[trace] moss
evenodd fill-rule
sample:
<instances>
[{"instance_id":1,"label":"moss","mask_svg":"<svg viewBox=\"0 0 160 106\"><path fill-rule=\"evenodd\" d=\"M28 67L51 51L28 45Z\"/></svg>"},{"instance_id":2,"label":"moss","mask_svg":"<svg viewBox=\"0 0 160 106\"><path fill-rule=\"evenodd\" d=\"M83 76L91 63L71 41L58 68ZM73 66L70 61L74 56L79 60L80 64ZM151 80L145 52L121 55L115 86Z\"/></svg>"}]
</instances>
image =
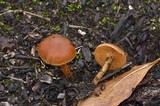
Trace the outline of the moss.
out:
<instances>
[{"instance_id":1,"label":"moss","mask_svg":"<svg viewBox=\"0 0 160 106\"><path fill-rule=\"evenodd\" d=\"M37 68L41 67L40 66L39 64L35 63L34 64L33 62L32 67Z\"/></svg>"},{"instance_id":2,"label":"moss","mask_svg":"<svg viewBox=\"0 0 160 106\"><path fill-rule=\"evenodd\" d=\"M106 7L110 4L107 3L105 3L101 5L103 6L101 7Z\"/></svg>"},{"instance_id":3,"label":"moss","mask_svg":"<svg viewBox=\"0 0 160 106\"><path fill-rule=\"evenodd\" d=\"M42 2L37 3L41 6L44 6L44 3Z\"/></svg>"},{"instance_id":4,"label":"moss","mask_svg":"<svg viewBox=\"0 0 160 106\"><path fill-rule=\"evenodd\" d=\"M6 6L8 7L5 9L10 10L12 9L12 6Z\"/></svg>"},{"instance_id":5,"label":"moss","mask_svg":"<svg viewBox=\"0 0 160 106\"><path fill-rule=\"evenodd\" d=\"M13 83L13 80L11 79L5 79L1 81L5 84L9 84Z\"/></svg>"},{"instance_id":6,"label":"moss","mask_svg":"<svg viewBox=\"0 0 160 106\"><path fill-rule=\"evenodd\" d=\"M61 29L59 25L55 26L51 29L54 30L55 32L59 32Z\"/></svg>"},{"instance_id":7,"label":"moss","mask_svg":"<svg viewBox=\"0 0 160 106\"><path fill-rule=\"evenodd\" d=\"M68 12L69 10L71 12L76 10L80 10L82 7L82 5L80 4L74 4L72 3L70 4L66 7Z\"/></svg>"},{"instance_id":8,"label":"moss","mask_svg":"<svg viewBox=\"0 0 160 106\"><path fill-rule=\"evenodd\" d=\"M15 17L16 15L16 20L19 20L20 18L20 14L16 13Z\"/></svg>"},{"instance_id":9,"label":"moss","mask_svg":"<svg viewBox=\"0 0 160 106\"><path fill-rule=\"evenodd\" d=\"M5 4L6 2L4 0L0 0L0 4Z\"/></svg>"},{"instance_id":10,"label":"moss","mask_svg":"<svg viewBox=\"0 0 160 106\"><path fill-rule=\"evenodd\" d=\"M36 3L38 1L36 0L32 0L33 3Z\"/></svg>"},{"instance_id":11,"label":"moss","mask_svg":"<svg viewBox=\"0 0 160 106\"><path fill-rule=\"evenodd\" d=\"M65 15L65 12L63 10L59 10L58 13L59 16L61 17Z\"/></svg>"},{"instance_id":12,"label":"moss","mask_svg":"<svg viewBox=\"0 0 160 106\"><path fill-rule=\"evenodd\" d=\"M158 0L152 0L156 3L158 3Z\"/></svg>"},{"instance_id":13,"label":"moss","mask_svg":"<svg viewBox=\"0 0 160 106\"><path fill-rule=\"evenodd\" d=\"M118 8L117 4L113 4L112 7L115 12Z\"/></svg>"},{"instance_id":14,"label":"moss","mask_svg":"<svg viewBox=\"0 0 160 106\"><path fill-rule=\"evenodd\" d=\"M28 7L27 5L23 3L22 6L25 11Z\"/></svg>"},{"instance_id":15,"label":"moss","mask_svg":"<svg viewBox=\"0 0 160 106\"><path fill-rule=\"evenodd\" d=\"M151 2L151 0L145 0L146 5L147 4L150 4Z\"/></svg>"},{"instance_id":16,"label":"moss","mask_svg":"<svg viewBox=\"0 0 160 106\"><path fill-rule=\"evenodd\" d=\"M89 0L85 3L88 5L91 4L94 0Z\"/></svg>"},{"instance_id":17,"label":"moss","mask_svg":"<svg viewBox=\"0 0 160 106\"><path fill-rule=\"evenodd\" d=\"M149 21L154 22L156 22L156 20L157 19L153 18Z\"/></svg>"},{"instance_id":18,"label":"moss","mask_svg":"<svg viewBox=\"0 0 160 106\"><path fill-rule=\"evenodd\" d=\"M109 17L105 17L103 18L102 18L101 22L103 25L107 23L108 20L109 22L110 18Z\"/></svg>"},{"instance_id":19,"label":"moss","mask_svg":"<svg viewBox=\"0 0 160 106\"><path fill-rule=\"evenodd\" d=\"M151 30L155 31L153 30L156 30L156 26L152 26L151 29Z\"/></svg>"},{"instance_id":20,"label":"moss","mask_svg":"<svg viewBox=\"0 0 160 106\"><path fill-rule=\"evenodd\" d=\"M48 11L44 11L42 14L42 16L47 17L49 16L49 12Z\"/></svg>"},{"instance_id":21,"label":"moss","mask_svg":"<svg viewBox=\"0 0 160 106\"><path fill-rule=\"evenodd\" d=\"M0 22L0 26L4 26L4 23L2 22Z\"/></svg>"},{"instance_id":22,"label":"moss","mask_svg":"<svg viewBox=\"0 0 160 106\"><path fill-rule=\"evenodd\" d=\"M146 12L147 14L147 11L143 6L140 10L141 12L145 14Z\"/></svg>"},{"instance_id":23,"label":"moss","mask_svg":"<svg viewBox=\"0 0 160 106\"><path fill-rule=\"evenodd\" d=\"M82 53L78 53L75 58L78 59L76 60L82 59L83 55L82 57Z\"/></svg>"}]
</instances>

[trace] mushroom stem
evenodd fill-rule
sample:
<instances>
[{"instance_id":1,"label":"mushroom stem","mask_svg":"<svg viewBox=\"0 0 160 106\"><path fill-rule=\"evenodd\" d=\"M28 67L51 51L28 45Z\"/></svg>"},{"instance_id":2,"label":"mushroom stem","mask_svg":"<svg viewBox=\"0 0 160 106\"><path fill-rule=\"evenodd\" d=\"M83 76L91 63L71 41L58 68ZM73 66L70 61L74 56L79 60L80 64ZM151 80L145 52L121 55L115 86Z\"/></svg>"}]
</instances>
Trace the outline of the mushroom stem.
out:
<instances>
[{"instance_id":1,"label":"mushroom stem","mask_svg":"<svg viewBox=\"0 0 160 106\"><path fill-rule=\"evenodd\" d=\"M60 70L64 73L66 77L70 77L71 76L71 72L70 69L67 64L64 64L60 66Z\"/></svg>"},{"instance_id":2,"label":"mushroom stem","mask_svg":"<svg viewBox=\"0 0 160 106\"><path fill-rule=\"evenodd\" d=\"M96 86L100 80L107 71L108 70L111 63L113 59L113 57L111 56L109 57L107 57L107 59L105 63L101 69L98 73L93 80L93 82Z\"/></svg>"}]
</instances>

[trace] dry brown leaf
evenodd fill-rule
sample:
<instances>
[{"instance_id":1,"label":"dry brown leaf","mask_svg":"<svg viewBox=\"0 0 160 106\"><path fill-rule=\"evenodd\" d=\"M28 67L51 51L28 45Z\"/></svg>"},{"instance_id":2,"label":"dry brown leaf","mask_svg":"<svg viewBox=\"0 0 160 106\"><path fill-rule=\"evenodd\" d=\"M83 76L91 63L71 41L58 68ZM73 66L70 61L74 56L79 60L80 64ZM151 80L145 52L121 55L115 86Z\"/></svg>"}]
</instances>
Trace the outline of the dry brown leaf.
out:
<instances>
[{"instance_id":1,"label":"dry brown leaf","mask_svg":"<svg viewBox=\"0 0 160 106\"><path fill-rule=\"evenodd\" d=\"M147 63L142 65L136 66L135 66L129 71L119 76L112 80L102 83L98 85L90 97L87 98L79 101L78 106L115 106L119 105L119 104L130 96L134 89L140 82L141 81L152 66L157 63L160 62L160 58L158 58L158 59L152 62ZM102 90L102 85L103 83L103 88Z\"/></svg>"}]
</instances>

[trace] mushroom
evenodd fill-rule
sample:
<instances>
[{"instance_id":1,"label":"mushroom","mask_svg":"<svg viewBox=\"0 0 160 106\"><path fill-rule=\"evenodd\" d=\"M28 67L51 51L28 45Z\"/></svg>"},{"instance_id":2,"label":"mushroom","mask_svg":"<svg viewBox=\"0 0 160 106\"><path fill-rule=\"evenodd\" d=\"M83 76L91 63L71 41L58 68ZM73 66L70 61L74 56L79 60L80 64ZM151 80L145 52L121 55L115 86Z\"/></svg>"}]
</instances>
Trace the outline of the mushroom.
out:
<instances>
[{"instance_id":1,"label":"mushroom","mask_svg":"<svg viewBox=\"0 0 160 106\"><path fill-rule=\"evenodd\" d=\"M38 53L41 58L45 63L56 66L60 66L60 70L68 77L72 76L71 75L71 72L67 64L69 62L73 60L76 55L76 50L74 46L72 45L71 41L64 37L58 34L51 34L53 35L49 36L42 41L40 43L38 46Z\"/></svg>"},{"instance_id":2,"label":"mushroom","mask_svg":"<svg viewBox=\"0 0 160 106\"><path fill-rule=\"evenodd\" d=\"M102 66L102 68L99 72L95 77L93 80L93 82L96 86L100 80L109 68L109 70L114 70L122 67L126 64L127 56L126 54L122 49L117 46L113 44L107 43L103 44L102 44L98 46L97 46L94 52L95 59L100 66Z\"/></svg>"}]
</instances>

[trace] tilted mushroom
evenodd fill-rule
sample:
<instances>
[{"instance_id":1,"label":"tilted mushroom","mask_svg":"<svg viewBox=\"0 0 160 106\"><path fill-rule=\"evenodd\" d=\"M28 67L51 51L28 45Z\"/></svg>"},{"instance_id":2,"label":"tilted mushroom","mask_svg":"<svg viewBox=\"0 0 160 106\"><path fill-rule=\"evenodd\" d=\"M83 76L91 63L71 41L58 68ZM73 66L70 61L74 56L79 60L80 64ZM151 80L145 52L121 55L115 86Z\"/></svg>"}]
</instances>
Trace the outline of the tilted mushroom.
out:
<instances>
[{"instance_id":1,"label":"tilted mushroom","mask_svg":"<svg viewBox=\"0 0 160 106\"><path fill-rule=\"evenodd\" d=\"M71 72L67 64L69 62L73 60L76 55L76 50L72 43L71 42L71 41L64 37L58 34L51 34L53 35L49 36L42 41L40 43L38 46L38 53L42 60L48 64L56 66L60 66L61 71L68 77L71 76Z\"/></svg>"},{"instance_id":2,"label":"tilted mushroom","mask_svg":"<svg viewBox=\"0 0 160 106\"><path fill-rule=\"evenodd\" d=\"M96 86L100 80L106 72L109 68L109 70L113 70L123 67L126 63L127 58L126 54L122 49L117 46L113 44L107 43L103 44L102 44L98 46L97 46L94 52L95 60L96 60L98 64L102 66L102 69L100 71L93 80L93 82Z\"/></svg>"}]
</instances>

